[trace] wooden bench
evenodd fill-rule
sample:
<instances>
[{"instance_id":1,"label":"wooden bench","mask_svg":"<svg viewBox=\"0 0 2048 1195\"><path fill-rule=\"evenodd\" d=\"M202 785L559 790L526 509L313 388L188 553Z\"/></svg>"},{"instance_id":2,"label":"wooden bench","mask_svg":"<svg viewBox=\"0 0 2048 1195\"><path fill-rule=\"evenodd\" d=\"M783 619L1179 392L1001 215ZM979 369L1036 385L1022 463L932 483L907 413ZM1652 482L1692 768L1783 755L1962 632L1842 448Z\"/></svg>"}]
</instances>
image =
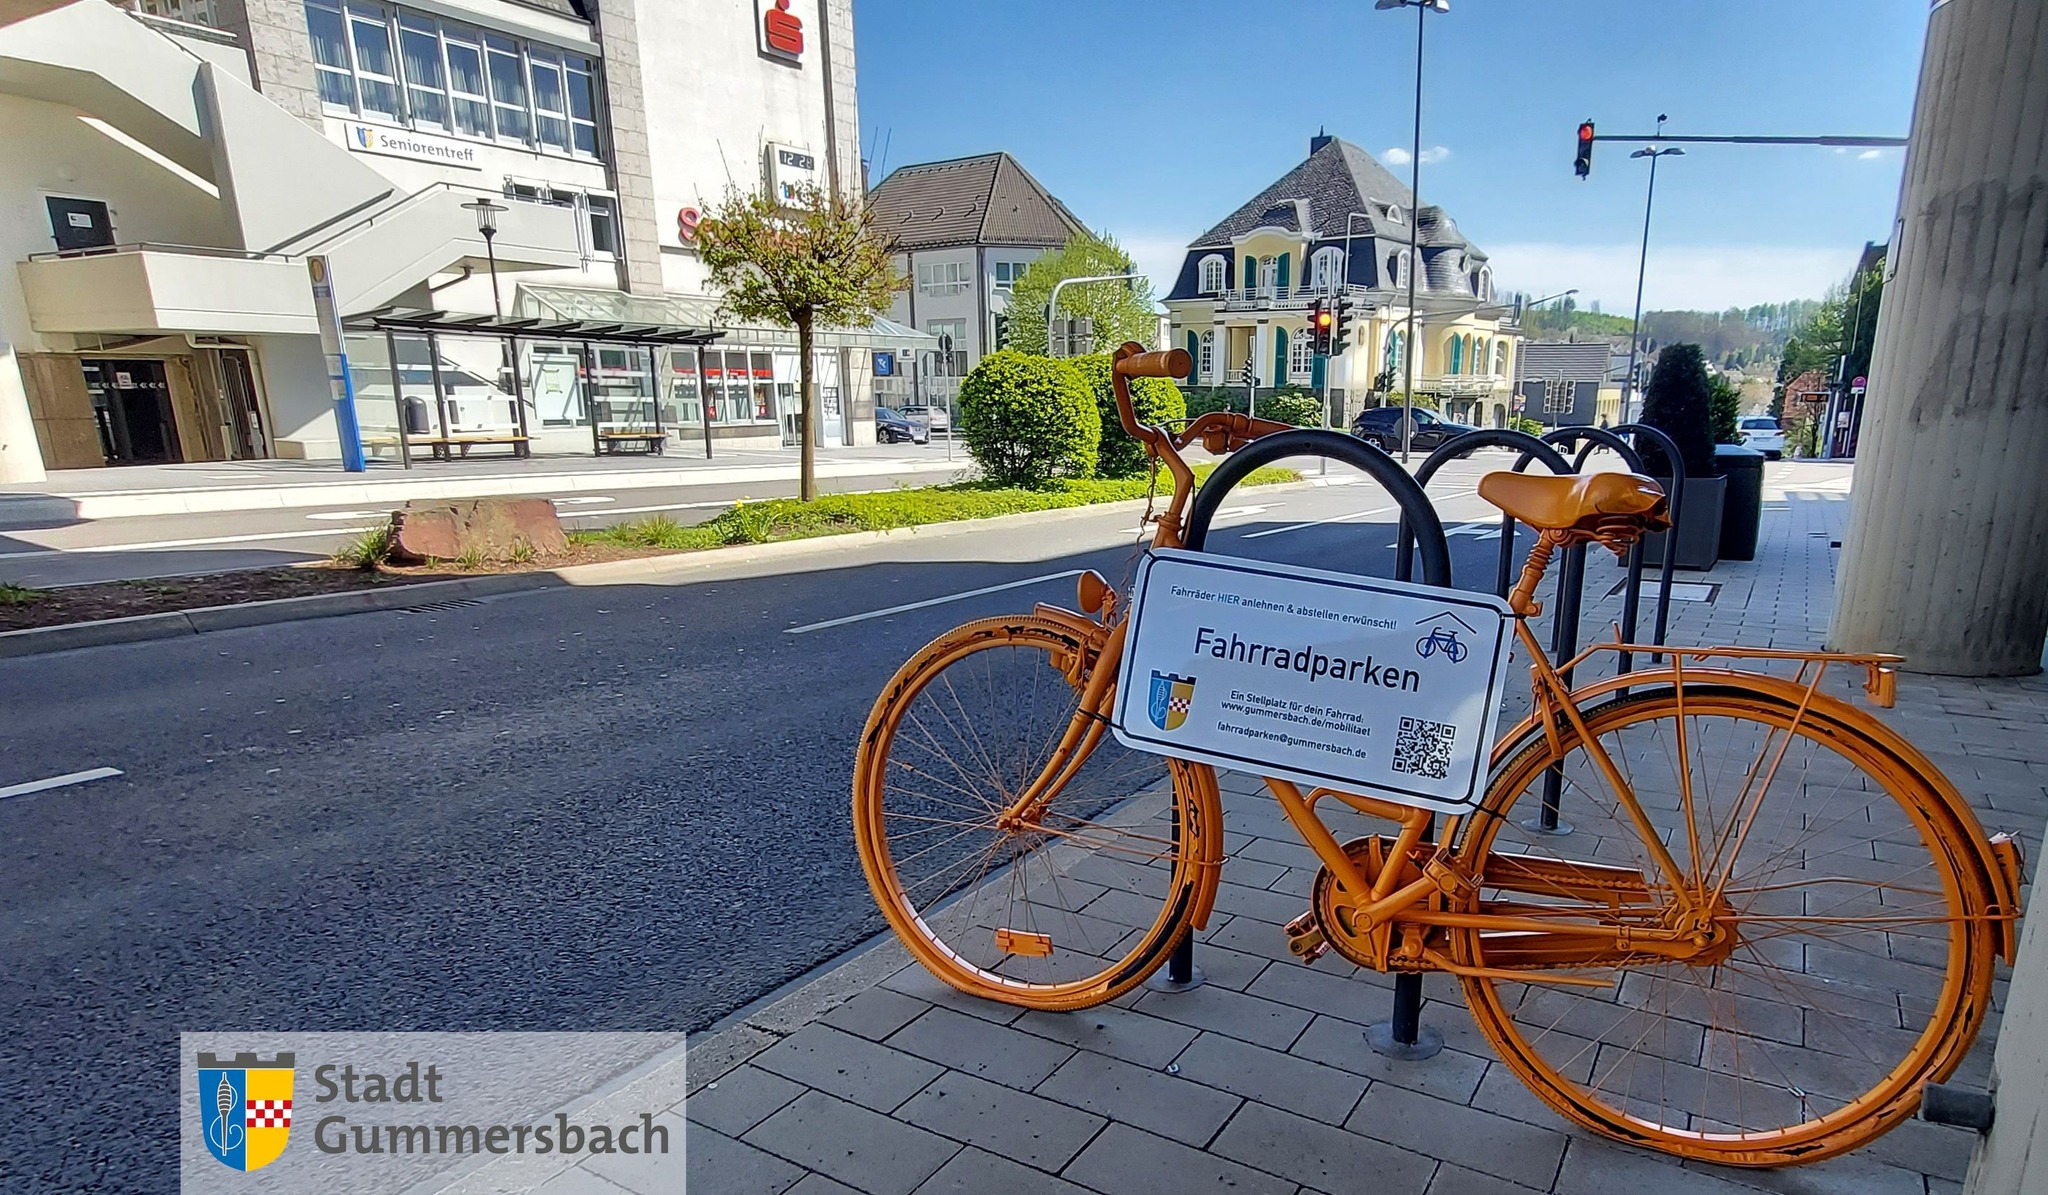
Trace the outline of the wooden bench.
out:
<instances>
[{"instance_id":1,"label":"wooden bench","mask_svg":"<svg viewBox=\"0 0 2048 1195\"><path fill-rule=\"evenodd\" d=\"M597 437L601 450L606 453L617 453L623 451L636 451L657 455L664 454L668 436L665 432L645 430L598 431Z\"/></svg>"},{"instance_id":2,"label":"wooden bench","mask_svg":"<svg viewBox=\"0 0 2048 1195\"><path fill-rule=\"evenodd\" d=\"M515 458L527 458L530 453L530 437L516 433L452 434L445 437L409 437L409 443L415 447L423 445L429 448L435 459L447 461L457 457L468 458L473 447L507 446Z\"/></svg>"}]
</instances>

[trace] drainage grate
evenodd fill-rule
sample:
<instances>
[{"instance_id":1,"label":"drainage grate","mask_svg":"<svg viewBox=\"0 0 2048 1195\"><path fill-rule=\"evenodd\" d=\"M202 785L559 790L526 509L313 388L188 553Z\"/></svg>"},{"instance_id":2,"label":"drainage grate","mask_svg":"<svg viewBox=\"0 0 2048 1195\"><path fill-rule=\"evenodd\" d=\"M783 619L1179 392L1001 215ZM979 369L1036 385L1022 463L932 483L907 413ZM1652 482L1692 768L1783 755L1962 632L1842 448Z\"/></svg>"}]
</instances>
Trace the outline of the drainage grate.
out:
<instances>
[{"instance_id":1,"label":"drainage grate","mask_svg":"<svg viewBox=\"0 0 2048 1195\"><path fill-rule=\"evenodd\" d=\"M1676 602L1715 603L1721 587L1720 583L1674 581L1671 588L1671 600ZM1659 582L1655 576L1645 576L1642 583L1641 600L1646 603L1655 603ZM1606 596L1617 596L1623 592L1626 582L1625 578L1613 584Z\"/></svg>"},{"instance_id":2,"label":"drainage grate","mask_svg":"<svg viewBox=\"0 0 2048 1195\"><path fill-rule=\"evenodd\" d=\"M409 614L439 612L481 606L483 601L472 598L454 598L403 608L399 612Z\"/></svg>"}]
</instances>

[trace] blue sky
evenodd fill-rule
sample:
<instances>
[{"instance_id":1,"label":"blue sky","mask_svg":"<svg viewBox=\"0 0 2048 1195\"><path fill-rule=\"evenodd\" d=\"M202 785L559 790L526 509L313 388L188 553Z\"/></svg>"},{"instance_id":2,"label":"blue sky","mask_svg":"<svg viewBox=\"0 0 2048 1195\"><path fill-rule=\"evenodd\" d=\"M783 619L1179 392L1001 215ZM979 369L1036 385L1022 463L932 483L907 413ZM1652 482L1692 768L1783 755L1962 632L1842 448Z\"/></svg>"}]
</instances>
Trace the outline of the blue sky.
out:
<instances>
[{"instance_id":1,"label":"blue sky","mask_svg":"<svg viewBox=\"0 0 2048 1195\"><path fill-rule=\"evenodd\" d=\"M1403 178L1412 117L1415 10L1376 13L1369 0L1149 0L857 0L855 8L863 149L879 169L1005 148L1090 225L1114 233L1150 272L1174 269L1186 242L1297 163L1319 125L1370 150ZM1428 17L1422 199L1445 205L1469 237L1490 253L1500 287L1545 293L1579 286L1582 303L1625 314L1632 305L1647 163L1627 160L1629 145L1600 143L1591 180L1578 181L1570 168L1576 122L1591 116L1603 132L1645 132L1664 111L1670 133L1905 135L1927 19L1928 0L1452 0L1452 12ZM1661 163L1645 306L1710 308L1814 296L1847 274L1864 241L1890 235L1904 152L1702 145Z\"/></svg>"}]
</instances>

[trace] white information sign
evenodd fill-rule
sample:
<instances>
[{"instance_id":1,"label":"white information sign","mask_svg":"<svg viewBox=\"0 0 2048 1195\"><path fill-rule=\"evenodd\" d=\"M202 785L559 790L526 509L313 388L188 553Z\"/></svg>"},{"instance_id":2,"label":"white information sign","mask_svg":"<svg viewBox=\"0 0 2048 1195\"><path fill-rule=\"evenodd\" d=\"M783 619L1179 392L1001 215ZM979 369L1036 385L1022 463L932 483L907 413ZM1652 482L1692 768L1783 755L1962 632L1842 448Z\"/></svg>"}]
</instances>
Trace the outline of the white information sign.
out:
<instances>
[{"instance_id":1,"label":"white information sign","mask_svg":"<svg viewBox=\"0 0 2048 1195\"><path fill-rule=\"evenodd\" d=\"M1483 795L1492 740L1506 685L1513 621L1507 604L1493 596L1201 553L1163 549L1148 554L1138 571L1114 715L1115 736L1132 748L1322 787L1337 788L1446 812L1469 811Z\"/></svg>"}]
</instances>

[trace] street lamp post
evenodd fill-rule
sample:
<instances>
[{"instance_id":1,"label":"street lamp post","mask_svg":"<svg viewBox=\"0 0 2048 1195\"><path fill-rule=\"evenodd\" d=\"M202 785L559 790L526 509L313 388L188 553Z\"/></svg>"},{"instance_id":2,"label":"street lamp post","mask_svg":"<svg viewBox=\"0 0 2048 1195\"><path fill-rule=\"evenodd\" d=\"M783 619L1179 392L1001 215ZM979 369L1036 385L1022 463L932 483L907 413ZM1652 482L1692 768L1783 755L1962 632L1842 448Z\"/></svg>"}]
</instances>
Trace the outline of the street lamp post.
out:
<instances>
[{"instance_id":1,"label":"street lamp post","mask_svg":"<svg viewBox=\"0 0 2048 1195\"><path fill-rule=\"evenodd\" d=\"M1424 33L1427 12L1448 13L1449 0L1376 0L1375 9L1382 10L1414 7L1418 13L1413 135L1411 153L1411 192L1408 224L1411 252L1407 283L1407 313L1404 352L1404 407L1401 459L1405 464L1410 458L1414 420L1413 409L1414 360L1417 349L1415 329L1416 303L1416 273L1423 266L1419 239L1419 211L1420 121L1423 83Z\"/></svg>"},{"instance_id":2,"label":"street lamp post","mask_svg":"<svg viewBox=\"0 0 2048 1195\"><path fill-rule=\"evenodd\" d=\"M1683 156L1684 150L1680 147L1658 148L1652 145L1637 150L1630 155L1631 159L1649 158L1650 166L1638 279L1625 390L1622 405L1622 415L1625 420L1633 419L1629 405L1637 392L1637 373L1643 293L1658 159L1665 156ZM1661 113L1657 119L1657 132L1661 134L1662 127L1669 117Z\"/></svg>"},{"instance_id":3,"label":"street lamp post","mask_svg":"<svg viewBox=\"0 0 2048 1195\"><path fill-rule=\"evenodd\" d=\"M494 311L495 317L502 322L503 316L499 294L498 273L495 258L494 241L497 230L497 213L509 210L505 205L497 204L487 197L480 197L470 203L461 205L475 213L478 230L485 240Z\"/></svg>"}]
</instances>

